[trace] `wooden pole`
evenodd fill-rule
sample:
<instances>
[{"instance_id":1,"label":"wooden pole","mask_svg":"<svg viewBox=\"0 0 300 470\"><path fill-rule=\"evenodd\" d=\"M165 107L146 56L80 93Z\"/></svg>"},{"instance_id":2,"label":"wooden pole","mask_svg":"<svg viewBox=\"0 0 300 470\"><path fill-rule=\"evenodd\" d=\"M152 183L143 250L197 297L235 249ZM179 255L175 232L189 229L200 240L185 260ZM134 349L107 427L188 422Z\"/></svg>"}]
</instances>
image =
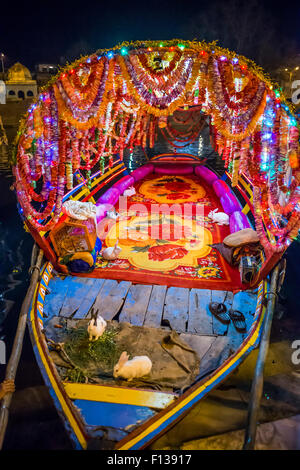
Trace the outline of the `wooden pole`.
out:
<instances>
[{"instance_id":1,"label":"wooden pole","mask_svg":"<svg viewBox=\"0 0 300 470\"><path fill-rule=\"evenodd\" d=\"M243 450L254 450L259 409L261 399L263 391L264 375L263 377L265 363L269 347L269 343L274 309L276 297L277 283L279 272L279 265L277 265L272 274L270 289L268 293L267 308L259 350L251 391L246 428Z\"/></svg>"},{"instance_id":2,"label":"wooden pole","mask_svg":"<svg viewBox=\"0 0 300 470\"><path fill-rule=\"evenodd\" d=\"M21 308L16 334L14 339L13 348L7 366L5 380L15 380L17 370L22 350L24 336L28 312L33 295L38 281L43 258L43 251L40 249L35 266L31 266L32 277L31 277L30 284ZM3 397L0 408L0 450L2 447L8 422L10 404L12 399L12 393L10 392ZM35 249L33 248L33 254Z\"/></svg>"}]
</instances>

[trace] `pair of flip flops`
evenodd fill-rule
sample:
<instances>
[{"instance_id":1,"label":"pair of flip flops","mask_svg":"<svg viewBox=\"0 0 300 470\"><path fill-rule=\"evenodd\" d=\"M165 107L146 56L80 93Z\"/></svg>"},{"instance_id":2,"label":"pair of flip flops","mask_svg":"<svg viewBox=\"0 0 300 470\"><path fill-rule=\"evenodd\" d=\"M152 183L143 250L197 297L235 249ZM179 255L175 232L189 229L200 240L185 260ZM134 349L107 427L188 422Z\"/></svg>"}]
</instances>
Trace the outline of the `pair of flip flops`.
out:
<instances>
[{"instance_id":1,"label":"pair of flip flops","mask_svg":"<svg viewBox=\"0 0 300 470\"><path fill-rule=\"evenodd\" d=\"M230 309L227 313L227 307L222 303L214 302L209 303L209 309L212 314L220 321L224 324L229 324L231 320L234 326L238 332L246 332L246 325L245 318L242 312L235 310Z\"/></svg>"}]
</instances>

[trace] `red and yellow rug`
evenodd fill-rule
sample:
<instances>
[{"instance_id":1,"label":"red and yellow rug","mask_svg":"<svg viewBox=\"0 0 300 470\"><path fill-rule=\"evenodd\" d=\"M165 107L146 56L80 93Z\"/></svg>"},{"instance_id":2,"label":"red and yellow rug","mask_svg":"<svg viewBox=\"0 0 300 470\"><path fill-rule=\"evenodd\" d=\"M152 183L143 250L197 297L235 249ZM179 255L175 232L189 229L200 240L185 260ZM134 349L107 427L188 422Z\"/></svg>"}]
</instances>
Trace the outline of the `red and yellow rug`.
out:
<instances>
[{"instance_id":1,"label":"red and yellow rug","mask_svg":"<svg viewBox=\"0 0 300 470\"><path fill-rule=\"evenodd\" d=\"M103 247L113 247L117 241L122 250L117 260L107 261L100 256L96 260L96 268L91 276L104 278L129 280L133 282L160 284L171 286L204 288L226 290L242 289L238 270L231 268L216 250L212 249L209 244L221 242L229 233L229 226L219 226L211 222L207 214L216 208L222 211L218 198L210 187L199 182L199 178L193 175L184 176L158 175L152 174L135 185L136 194L127 199L127 208L121 201L116 208L120 215L117 220L105 219L101 224Z\"/></svg>"}]
</instances>

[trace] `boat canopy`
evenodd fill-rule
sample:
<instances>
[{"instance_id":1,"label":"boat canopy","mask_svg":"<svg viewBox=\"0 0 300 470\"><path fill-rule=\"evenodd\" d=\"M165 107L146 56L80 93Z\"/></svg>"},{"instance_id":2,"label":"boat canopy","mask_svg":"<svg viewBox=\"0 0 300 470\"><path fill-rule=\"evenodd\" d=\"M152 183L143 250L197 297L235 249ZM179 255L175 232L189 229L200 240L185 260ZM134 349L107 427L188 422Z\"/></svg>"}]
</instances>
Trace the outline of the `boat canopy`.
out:
<instances>
[{"instance_id":1,"label":"boat canopy","mask_svg":"<svg viewBox=\"0 0 300 470\"><path fill-rule=\"evenodd\" d=\"M280 89L250 60L210 43L177 40L124 43L109 50L100 50L88 57L83 57L61 70L40 93L21 123L16 143L15 186L22 213L28 225L39 231L44 232L53 228L59 220L64 194L72 188L74 172L83 170L88 179L97 163L103 171L106 165L111 166L115 155L122 160L124 150L154 145L157 128L165 126L167 118L177 110L193 108L209 116L212 141L215 149L224 160L232 179L232 186L238 185L238 175L244 173L253 187L256 228L263 247L276 253L284 251L292 239L297 236L299 228L299 129L295 118Z\"/></svg>"}]
</instances>

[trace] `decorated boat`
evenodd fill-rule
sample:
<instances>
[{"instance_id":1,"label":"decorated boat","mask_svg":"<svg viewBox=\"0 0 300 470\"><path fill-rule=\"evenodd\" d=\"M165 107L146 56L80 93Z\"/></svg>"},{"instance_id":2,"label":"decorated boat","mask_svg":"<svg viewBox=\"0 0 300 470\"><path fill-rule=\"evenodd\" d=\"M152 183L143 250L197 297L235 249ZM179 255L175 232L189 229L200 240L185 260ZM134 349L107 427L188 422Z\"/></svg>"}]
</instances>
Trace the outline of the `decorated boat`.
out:
<instances>
[{"instance_id":1,"label":"decorated boat","mask_svg":"<svg viewBox=\"0 0 300 470\"><path fill-rule=\"evenodd\" d=\"M42 91L22 121L18 135L14 171L19 210L26 226L46 257L28 314L28 322L35 354L44 379L75 448L82 449L139 449L148 447L187 413L234 370L259 343L270 286L269 275L299 231L299 132L296 120L280 89L251 61L230 51L203 42L170 40L127 43L80 59L59 72ZM202 153L204 128L207 132L215 161ZM166 142L165 151L157 151L157 142Z\"/></svg>"}]
</instances>

